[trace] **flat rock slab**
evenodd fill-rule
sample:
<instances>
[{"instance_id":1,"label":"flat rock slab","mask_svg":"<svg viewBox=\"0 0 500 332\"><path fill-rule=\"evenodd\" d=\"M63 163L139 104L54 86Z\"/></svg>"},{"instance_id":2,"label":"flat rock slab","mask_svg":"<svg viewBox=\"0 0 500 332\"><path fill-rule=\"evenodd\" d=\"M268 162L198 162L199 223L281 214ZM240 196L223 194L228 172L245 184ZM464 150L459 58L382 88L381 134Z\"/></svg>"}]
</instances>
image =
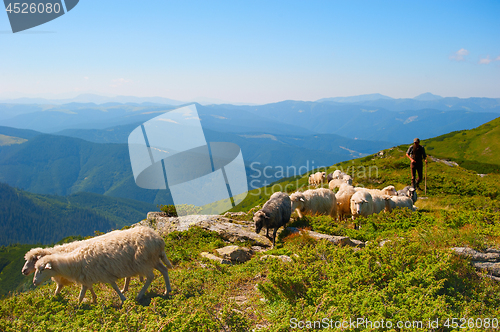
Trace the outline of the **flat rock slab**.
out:
<instances>
[{"instance_id":1,"label":"flat rock slab","mask_svg":"<svg viewBox=\"0 0 500 332\"><path fill-rule=\"evenodd\" d=\"M454 247L456 248L451 248L455 253L471 260L471 264L477 269L486 270L488 274L489 274L497 278L491 278L497 281L500 276L500 250L492 248L487 249L485 254L483 253L468 247Z\"/></svg>"},{"instance_id":2,"label":"flat rock slab","mask_svg":"<svg viewBox=\"0 0 500 332\"><path fill-rule=\"evenodd\" d=\"M147 219L140 222L140 224L154 228L161 234L167 234L176 231L186 231L191 227L196 226L210 231L214 231L221 235L224 239L230 242L244 242L248 241L255 245L263 247L269 247L273 244L266 237L255 233L255 229L252 223L242 222L234 220L218 215L193 215L178 217L166 217L160 212L150 212Z\"/></svg>"},{"instance_id":3,"label":"flat rock slab","mask_svg":"<svg viewBox=\"0 0 500 332\"><path fill-rule=\"evenodd\" d=\"M201 256L205 258L219 262L221 264L231 264L231 261L226 259L224 259L220 257L218 257L210 253L206 252L201 252L200 255Z\"/></svg>"},{"instance_id":4,"label":"flat rock slab","mask_svg":"<svg viewBox=\"0 0 500 332\"><path fill-rule=\"evenodd\" d=\"M486 253L482 253L471 248L467 247L455 247L451 248L454 252L461 256L469 258L473 261L484 262L500 262L500 251L493 249L487 249Z\"/></svg>"},{"instance_id":5,"label":"flat rock slab","mask_svg":"<svg viewBox=\"0 0 500 332\"><path fill-rule=\"evenodd\" d=\"M485 270L490 274L497 277L500 277L500 263L482 262L471 261L472 265L476 268L483 270Z\"/></svg>"},{"instance_id":6,"label":"flat rock slab","mask_svg":"<svg viewBox=\"0 0 500 332\"><path fill-rule=\"evenodd\" d=\"M353 247L364 247L364 242L356 240L351 240L349 237L328 235L308 230L301 230L297 228L293 227L287 227L292 233L296 233L303 232L315 239L319 240L321 239L325 239L337 245L341 246L345 246L347 245Z\"/></svg>"}]
</instances>

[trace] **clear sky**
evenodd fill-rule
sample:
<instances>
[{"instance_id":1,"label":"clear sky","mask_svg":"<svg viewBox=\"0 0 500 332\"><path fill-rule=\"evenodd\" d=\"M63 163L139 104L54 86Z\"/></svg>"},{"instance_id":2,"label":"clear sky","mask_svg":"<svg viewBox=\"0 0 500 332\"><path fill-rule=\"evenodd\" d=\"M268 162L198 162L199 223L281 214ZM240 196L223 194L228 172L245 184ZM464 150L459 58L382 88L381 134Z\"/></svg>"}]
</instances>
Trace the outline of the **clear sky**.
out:
<instances>
[{"instance_id":1,"label":"clear sky","mask_svg":"<svg viewBox=\"0 0 500 332\"><path fill-rule=\"evenodd\" d=\"M316 100L321 98L376 93L398 98L412 97L428 91L443 96L500 98L500 1L281 1L233 0L175 1L82 0L74 9L56 20L23 32L12 34L6 12L0 13L0 97L36 96L41 97L66 97L88 92L109 95L158 96L186 101L199 96L234 102L267 103L290 99L297 100Z\"/></svg>"}]
</instances>

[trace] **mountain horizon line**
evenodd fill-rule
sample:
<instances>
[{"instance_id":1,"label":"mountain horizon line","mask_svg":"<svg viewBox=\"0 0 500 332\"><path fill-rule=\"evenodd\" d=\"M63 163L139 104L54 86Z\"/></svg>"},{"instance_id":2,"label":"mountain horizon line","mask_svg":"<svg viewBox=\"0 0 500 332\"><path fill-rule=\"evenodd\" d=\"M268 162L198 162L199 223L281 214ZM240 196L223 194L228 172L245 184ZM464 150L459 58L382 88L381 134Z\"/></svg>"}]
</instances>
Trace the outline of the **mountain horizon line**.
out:
<instances>
[{"instance_id":1,"label":"mountain horizon line","mask_svg":"<svg viewBox=\"0 0 500 332\"><path fill-rule=\"evenodd\" d=\"M273 102L263 103L232 102L213 98L199 97L184 101L157 96L147 97L139 97L131 95L116 95L111 97L94 93L84 93L72 98L55 98L33 97L5 98L0 98L0 103L7 104L55 104L59 105L71 103L93 103L97 105L112 103L127 104L127 103L140 104L162 104L175 106L179 106L191 103L198 103L202 105L219 105L226 104L238 106L253 106L271 104L282 102L287 100ZM444 97L427 91L412 98L395 98L378 93L344 96L330 97L313 100L295 100L306 102L322 102L353 103L366 102L380 100L400 100L435 101L445 99L460 99L464 100L471 99L497 99L500 103L500 98L482 97L470 97L466 98L454 97Z\"/></svg>"}]
</instances>

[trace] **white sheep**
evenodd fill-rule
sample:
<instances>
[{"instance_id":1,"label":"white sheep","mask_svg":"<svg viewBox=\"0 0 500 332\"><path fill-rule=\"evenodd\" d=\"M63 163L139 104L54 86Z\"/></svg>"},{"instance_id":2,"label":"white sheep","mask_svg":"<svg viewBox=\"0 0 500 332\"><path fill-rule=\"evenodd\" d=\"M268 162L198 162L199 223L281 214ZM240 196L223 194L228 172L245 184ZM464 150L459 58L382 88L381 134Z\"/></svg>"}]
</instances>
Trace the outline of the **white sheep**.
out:
<instances>
[{"instance_id":1,"label":"white sheep","mask_svg":"<svg viewBox=\"0 0 500 332\"><path fill-rule=\"evenodd\" d=\"M351 177L347 175L348 176L341 179L333 179L330 181L329 182L329 189L332 190L333 190L340 187L344 184L349 184L347 185L352 186L352 179Z\"/></svg>"},{"instance_id":2,"label":"white sheep","mask_svg":"<svg viewBox=\"0 0 500 332\"><path fill-rule=\"evenodd\" d=\"M344 176L343 174L342 180L347 183L347 184L352 185L352 177L349 175L345 174Z\"/></svg>"},{"instance_id":3,"label":"white sheep","mask_svg":"<svg viewBox=\"0 0 500 332\"><path fill-rule=\"evenodd\" d=\"M172 266L164 251L165 242L155 231L148 227L140 226L126 230L113 232L114 234L101 239L88 242L69 253L60 253L48 255L41 258L36 262L33 282L36 287L53 276L61 276L82 285L79 297L79 303L83 300L86 290L96 283L109 283L117 293L122 301L126 299L116 284L116 280L139 275L147 277L146 281L136 298L141 299L154 278L153 268L157 269L162 273L165 283L165 294L168 294L171 290L167 267L171 268ZM167 266L163 265L160 260Z\"/></svg>"},{"instance_id":4,"label":"white sheep","mask_svg":"<svg viewBox=\"0 0 500 332\"><path fill-rule=\"evenodd\" d=\"M358 191L353 194L350 201L351 213L353 220L360 216L366 217L374 213L374 209L372 195L367 191Z\"/></svg>"},{"instance_id":5,"label":"white sheep","mask_svg":"<svg viewBox=\"0 0 500 332\"><path fill-rule=\"evenodd\" d=\"M312 189L301 192L295 192L290 196L291 202L291 210L297 210L299 217L303 217L303 215L329 215L333 218L336 218L337 214L337 207L335 194L331 190L324 188Z\"/></svg>"},{"instance_id":6,"label":"white sheep","mask_svg":"<svg viewBox=\"0 0 500 332\"><path fill-rule=\"evenodd\" d=\"M321 185L325 180L326 174L326 172L317 172L313 174L311 174L309 184L317 185Z\"/></svg>"},{"instance_id":7,"label":"white sheep","mask_svg":"<svg viewBox=\"0 0 500 332\"><path fill-rule=\"evenodd\" d=\"M371 193L369 194L382 196L386 195L390 196L394 196L398 195L397 191L396 191L394 186L390 185L382 189L372 189L360 187L355 187L355 190L358 191L366 191Z\"/></svg>"},{"instance_id":8,"label":"white sheep","mask_svg":"<svg viewBox=\"0 0 500 332\"><path fill-rule=\"evenodd\" d=\"M352 185L352 177L349 175L345 173L340 170L335 170L334 172L329 174L327 178L327 182L329 183L334 179L344 180L344 182L350 184L348 185Z\"/></svg>"},{"instance_id":9,"label":"white sheep","mask_svg":"<svg viewBox=\"0 0 500 332\"><path fill-rule=\"evenodd\" d=\"M339 221L351 215L350 201L355 192L354 188L350 184L342 183L339 187L339 191L335 194L337 203L337 210ZM330 183L333 181L343 181L341 180L332 180Z\"/></svg>"},{"instance_id":10,"label":"white sheep","mask_svg":"<svg viewBox=\"0 0 500 332\"><path fill-rule=\"evenodd\" d=\"M33 248L26 253L24 257L26 261L22 269L22 274L26 276L34 272L35 272L35 265L38 259L47 255L58 253L68 253L73 251L83 245L92 241L101 239L108 236L112 235L117 231L113 231L102 235L85 240L72 242L60 245L57 245L51 248ZM55 276L51 278L57 285L54 295L57 296L64 286L71 285L73 282L61 276ZM125 283L122 292L127 292L131 278L125 278ZM90 288L93 299L97 298L93 289L94 288Z\"/></svg>"},{"instance_id":11,"label":"white sheep","mask_svg":"<svg viewBox=\"0 0 500 332\"><path fill-rule=\"evenodd\" d=\"M386 196L385 199L385 210L389 212L398 207L403 208L405 207L411 210L411 211L415 211L417 209L413 204L413 199L407 196Z\"/></svg>"},{"instance_id":12,"label":"white sheep","mask_svg":"<svg viewBox=\"0 0 500 332\"><path fill-rule=\"evenodd\" d=\"M314 183L314 174L311 174L308 179L308 183L309 185L313 185Z\"/></svg>"}]
</instances>

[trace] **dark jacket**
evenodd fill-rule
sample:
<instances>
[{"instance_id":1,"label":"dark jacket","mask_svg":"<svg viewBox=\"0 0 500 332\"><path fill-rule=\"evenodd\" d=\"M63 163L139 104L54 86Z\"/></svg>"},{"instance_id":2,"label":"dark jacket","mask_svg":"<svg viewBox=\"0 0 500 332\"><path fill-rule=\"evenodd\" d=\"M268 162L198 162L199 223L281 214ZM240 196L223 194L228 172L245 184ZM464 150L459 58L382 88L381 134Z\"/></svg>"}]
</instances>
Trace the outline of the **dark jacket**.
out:
<instances>
[{"instance_id":1,"label":"dark jacket","mask_svg":"<svg viewBox=\"0 0 500 332\"><path fill-rule=\"evenodd\" d=\"M424 161L427 157L425 150L425 148L421 145L419 145L417 149L414 149L414 144L413 144L408 148L407 153L415 161L417 165L422 165L423 163L423 159Z\"/></svg>"}]
</instances>

